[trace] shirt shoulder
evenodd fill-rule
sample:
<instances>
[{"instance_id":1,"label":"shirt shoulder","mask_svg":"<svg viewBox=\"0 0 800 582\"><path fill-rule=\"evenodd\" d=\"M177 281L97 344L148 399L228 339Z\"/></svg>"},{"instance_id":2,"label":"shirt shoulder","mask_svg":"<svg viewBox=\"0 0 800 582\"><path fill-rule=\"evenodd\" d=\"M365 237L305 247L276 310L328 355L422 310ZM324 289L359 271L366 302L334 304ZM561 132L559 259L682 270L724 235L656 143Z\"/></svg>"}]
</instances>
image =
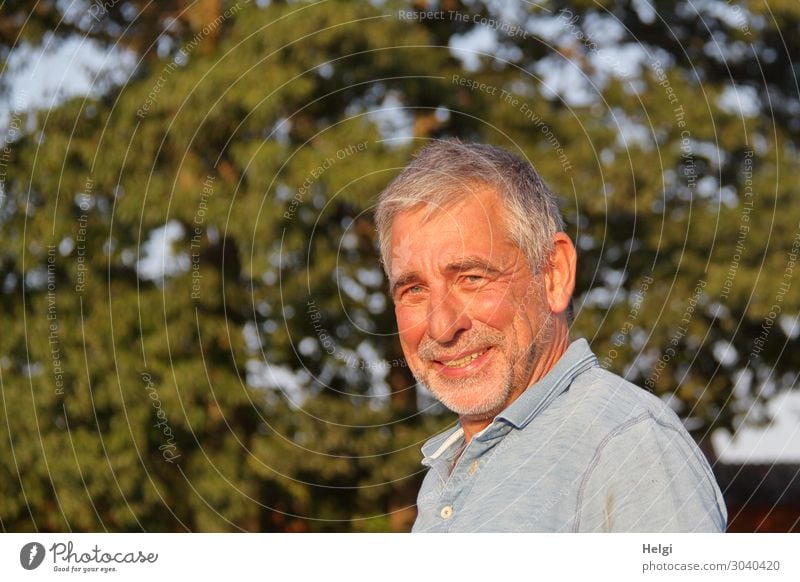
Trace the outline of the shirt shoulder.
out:
<instances>
[{"instance_id":1,"label":"shirt shoulder","mask_svg":"<svg viewBox=\"0 0 800 582\"><path fill-rule=\"evenodd\" d=\"M580 375L564 395L564 405L571 409L591 427L594 450L581 482L575 531L724 531L727 516L724 501L706 460L674 411L657 396L598 366Z\"/></svg>"},{"instance_id":2,"label":"shirt shoulder","mask_svg":"<svg viewBox=\"0 0 800 582\"><path fill-rule=\"evenodd\" d=\"M615 374L598 366L594 366L575 378L569 388L557 403L557 407L566 409L585 422L590 421L598 430L604 427L610 431L646 415L660 424L683 427L682 423L676 414L659 398L653 394Z\"/></svg>"}]
</instances>

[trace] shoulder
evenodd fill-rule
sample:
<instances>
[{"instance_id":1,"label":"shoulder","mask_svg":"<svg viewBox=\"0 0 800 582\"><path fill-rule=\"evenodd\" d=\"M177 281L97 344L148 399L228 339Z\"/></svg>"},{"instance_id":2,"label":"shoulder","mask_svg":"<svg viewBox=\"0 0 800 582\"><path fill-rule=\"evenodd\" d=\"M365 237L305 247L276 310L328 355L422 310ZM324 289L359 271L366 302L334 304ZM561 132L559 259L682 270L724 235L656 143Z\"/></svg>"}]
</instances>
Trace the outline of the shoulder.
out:
<instances>
[{"instance_id":1,"label":"shoulder","mask_svg":"<svg viewBox=\"0 0 800 582\"><path fill-rule=\"evenodd\" d=\"M696 456L696 445L678 416L662 399L617 375L597 366L593 366L574 378L568 389L553 404L547 414L550 418L548 425L556 428L555 434L568 443L580 442L582 449L596 458L611 449L635 446L639 449L647 448L651 450L680 449L683 455Z\"/></svg>"},{"instance_id":2,"label":"shoulder","mask_svg":"<svg viewBox=\"0 0 800 582\"><path fill-rule=\"evenodd\" d=\"M681 421L665 402L650 392L599 366L594 366L575 378L560 405L572 413L588 419L598 427L603 426L610 430L633 423L637 420L647 418L659 425L684 428Z\"/></svg>"},{"instance_id":3,"label":"shoulder","mask_svg":"<svg viewBox=\"0 0 800 582\"><path fill-rule=\"evenodd\" d=\"M599 481L605 488L610 481L634 478L637 483L661 483L665 487L676 491L683 484L686 490L707 485L708 498L720 497L708 463L679 418L669 406L653 394L598 366L590 369L578 377L567 393L565 405L588 424L587 434L593 434L589 441L594 450L584 478L600 475ZM642 475L653 473L670 477L661 479L642 479Z\"/></svg>"},{"instance_id":4,"label":"shoulder","mask_svg":"<svg viewBox=\"0 0 800 582\"><path fill-rule=\"evenodd\" d=\"M727 518L724 500L708 463L676 414L660 399L651 393L600 367L593 367L577 378L566 394L565 404L588 422L594 437L590 439L593 451L582 477L579 489L579 511L575 527L611 531L724 531Z\"/></svg>"}]
</instances>

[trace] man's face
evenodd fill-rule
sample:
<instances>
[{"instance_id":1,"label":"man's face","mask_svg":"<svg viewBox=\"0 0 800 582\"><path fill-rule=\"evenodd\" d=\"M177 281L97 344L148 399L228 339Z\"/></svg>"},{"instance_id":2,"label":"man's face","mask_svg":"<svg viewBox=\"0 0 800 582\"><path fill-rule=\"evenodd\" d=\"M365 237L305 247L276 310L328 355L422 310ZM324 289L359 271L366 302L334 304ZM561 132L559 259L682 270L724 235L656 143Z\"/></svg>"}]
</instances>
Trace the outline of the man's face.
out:
<instances>
[{"instance_id":1,"label":"man's face","mask_svg":"<svg viewBox=\"0 0 800 582\"><path fill-rule=\"evenodd\" d=\"M505 408L531 384L534 367L551 334L552 316L546 301L542 276L532 273L525 256L506 234L504 212L500 198L490 190L479 190L458 203L435 210L426 220L427 206L403 212L394 219L391 238L391 282L401 345L412 372L447 407L465 417L490 418Z\"/></svg>"}]
</instances>

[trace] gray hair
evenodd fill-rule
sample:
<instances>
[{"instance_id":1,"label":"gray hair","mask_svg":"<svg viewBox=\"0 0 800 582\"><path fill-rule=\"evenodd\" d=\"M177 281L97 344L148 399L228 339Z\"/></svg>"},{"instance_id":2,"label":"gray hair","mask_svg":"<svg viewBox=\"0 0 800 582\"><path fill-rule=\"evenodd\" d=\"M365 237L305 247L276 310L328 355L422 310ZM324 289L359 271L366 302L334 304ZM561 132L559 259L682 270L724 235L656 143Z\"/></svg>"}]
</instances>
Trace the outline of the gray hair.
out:
<instances>
[{"instance_id":1,"label":"gray hair","mask_svg":"<svg viewBox=\"0 0 800 582\"><path fill-rule=\"evenodd\" d=\"M553 247L553 236L565 228L555 197L531 164L503 149L485 144L465 143L455 139L437 141L423 149L415 158L389 185L380 195L375 216L382 262L386 271L390 275L390 247L392 223L397 214L424 205L429 206L431 212L463 199L476 187L487 187L497 193L503 201L506 212L506 226L509 237L525 255L532 269L537 270L548 259Z\"/></svg>"}]
</instances>

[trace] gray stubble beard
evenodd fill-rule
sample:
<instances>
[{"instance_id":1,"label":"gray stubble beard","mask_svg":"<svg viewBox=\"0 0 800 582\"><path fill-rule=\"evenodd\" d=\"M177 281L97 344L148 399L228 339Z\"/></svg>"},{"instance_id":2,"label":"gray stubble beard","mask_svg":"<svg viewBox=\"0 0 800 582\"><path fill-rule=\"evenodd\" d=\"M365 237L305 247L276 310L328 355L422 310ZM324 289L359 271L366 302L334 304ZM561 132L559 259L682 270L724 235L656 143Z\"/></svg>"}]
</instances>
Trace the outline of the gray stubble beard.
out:
<instances>
[{"instance_id":1,"label":"gray stubble beard","mask_svg":"<svg viewBox=\"0 0 800 582\"><path fill-rule=\"evenodd\" d=\"M424 384L433 395L446 407L459 415L477 419L493 417L507 400L514 388L514 374L515 362L511 361L505 374L500 383L500 389L492 392L495 396L488 400L483 400L469 408L457 405L450 401L449 394L457 393L461 394L465 391L478 395L483 379L480 374L466 378L447 379L438 378L432 382L428 382L428 376L432 376L437 373L433 370L428 374L413 372L418 381ZM478 345L489 342L491 349L503 349L506 345L506 337L499 333L495 334L483 334L469 342L464 349L469 349L469 344ZM432 360L436 349L425 343L419 350L420 359L426 362ZM438 390L435 386L437 382L447 385L447 390Z\"/></svg>"},{"instance_id":2,"label":"gray stubble beard","mask_svg":"<svg viewBox=\"0 0 800 582\"><path fill-rule=\"evenodd\" d=\"M416 379L427 387L434 397L450 410L462 416L477 420L491 419L500 412L515 388L515 384L524 382L531 374L536 361L541 355L543 344L547 342L552 334L552 322L547 318L542 327L536 335L528 348L518 359L510 358L508 368L501 382L502 389L497 391L495 397L487 401L482 401L478 407L466 408L449 403L445 394L467 390L478 391L481 380L480 376L452 379L440 379L439 381L447 383L450 389L444 393L433 388L431 383L425 380L427 375L411 370ZM482 342L490 343L492 349L507 347L507 341L504 334L485 329L477 338L468 341L464 349L468 349L470 345L478 345ZM420 346L418 352L421 360L427 362L433 359L437 348L432 346L432 339ZM525 358L527 361L520 378L515 377L515 370L520 358ZM528 386L518 388L523 392ZM433 371L430 375L437 373Z\"/></svg>"}]
</instances>

